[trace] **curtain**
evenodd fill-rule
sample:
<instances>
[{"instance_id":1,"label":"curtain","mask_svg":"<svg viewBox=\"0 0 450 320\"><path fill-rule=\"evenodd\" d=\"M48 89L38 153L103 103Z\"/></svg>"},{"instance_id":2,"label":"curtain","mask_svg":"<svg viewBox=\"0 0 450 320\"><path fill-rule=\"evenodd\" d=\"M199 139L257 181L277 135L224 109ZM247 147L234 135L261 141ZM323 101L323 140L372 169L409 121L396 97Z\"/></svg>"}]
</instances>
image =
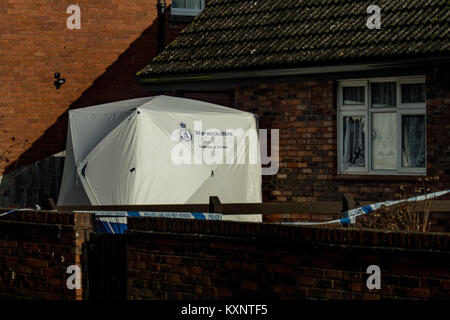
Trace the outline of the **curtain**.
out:
<instances>
[{"instance_id":1,"label":"curtain","mask_svg":"<svg viewBox=\"0 0 450 320\"><path fill-rule=\"evenodd\" d=\"M172 6L175 8L186 8L186 0L172 0Z\"/></svg>"},{"instance_id":2,"label":"curtain","mask_svg":"<svg viewBox=\"0 0 450 320\"><path fill-rule=\"evenodd\" d=\"M396 106L396 82L386 82L384 83L372 83L371 87L372 89L372 105L375 107L385 107Z\"/></svg>"},{"instance_id":3,"label":"curtain","mask_svg":"<svg viewBox=\"0 0 450 320\"><path fill-rule=\"evenodd\" d=\"M186 3L186 7L189 9L201 9L201 0L185 0L187 1Z\"/></svg>"},{"instance_id":4,"label":"curtain","mask_svg":"<svg viewBox=\"0 0 450 320\"><path fill-rule=\"evenodd\" d=\"M410 103L425 102L426 90L425 84L421 83L417 84L402 84L401 86L402 98L402 102L405 103Z\"/></svg>"},{"instance_id":5,"label":"curtain","mask_svg":"<svg viewBox=\"0 0 450 320\"><path fill-rule=\"evenodd\" d=\"M201 9L201 6L202 0L173 0L172 2L172 6L175 8L194 9Z\"/></svg>"},{"instance_id":6,"label":"curtain","mask_svg":"<svg viewBox=\"0 0 450 320\"><path fill-rule=\"evenodd\" d=\"M425 116L421 115L417 116L402 116L402 167L425 167L425 153L426 149L425 144Z\"/></svg>"},{"instance_id":7,"label":"curtain","mask_svg":"<svg viewBox=\"0 0 450 320\"><path fill-rule=\"evenodd\" d=\"M393 170L397 169L397 113L372 113L372 168L382 170Z\"/></svg>"},{"instance_id":8,"label":"curtain","mask_svg":"<svg viewBox=\"0 0 450 320\"><path fill-rule=\"evenodd\" d=\"M362 87L344 87L343 90L343 99L344 105L358 105L365 104L365 88L361 86Z\"/></svg>"},{"instance_id":9,"label":"curtain","mask_svg":"<svg viewBox=\"0 0 450 320\"><path fill-rule=\"evenodd\" d=\"M365 121L364 117L344 117L344 134L343 157L343 163L345 168L347 169L350 167L365 167L365 142L364 129Z\"/></svg>"}]
</instances>

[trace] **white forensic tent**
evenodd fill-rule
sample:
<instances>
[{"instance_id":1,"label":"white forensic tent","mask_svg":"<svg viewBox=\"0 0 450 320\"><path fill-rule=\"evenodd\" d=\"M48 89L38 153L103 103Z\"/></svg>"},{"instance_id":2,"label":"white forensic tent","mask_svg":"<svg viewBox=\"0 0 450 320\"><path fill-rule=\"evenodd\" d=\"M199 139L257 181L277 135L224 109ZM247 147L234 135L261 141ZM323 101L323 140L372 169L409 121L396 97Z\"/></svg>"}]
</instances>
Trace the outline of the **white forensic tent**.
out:
<instances>
[{"instance_id":1,"label":"white forensic tent","mask_svg":"<svg viewBox=\"0 0 450 320\"><path fill-rule=\"evenodd\" d=\"M261 203L261 168L259 142L251 139L253 133L257 136L257 124L253 114L209 103L189 99L165 96L157 96L121 101L69 111L69 123L63 179L58 200L58 206L99 205L124 205L209 203L209 196L218 196L222 203ZM228 217L233 220L261 221L261 215L243 216ZM225 156L224 161L218 161L221 148ZM200 160L207 155L214 160ZM234 141L236 145L231 145L228 141Z\"/></svg>"}]
</instances>

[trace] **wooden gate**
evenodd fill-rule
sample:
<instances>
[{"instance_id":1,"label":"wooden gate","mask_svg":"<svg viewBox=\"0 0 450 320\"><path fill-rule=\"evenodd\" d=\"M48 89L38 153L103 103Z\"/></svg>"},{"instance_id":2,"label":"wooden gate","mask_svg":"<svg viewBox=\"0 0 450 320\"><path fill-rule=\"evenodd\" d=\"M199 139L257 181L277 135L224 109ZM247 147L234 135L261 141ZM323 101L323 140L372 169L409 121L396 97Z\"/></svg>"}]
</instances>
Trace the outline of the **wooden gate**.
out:
<instances>
[{"instance_id":1,"label":"wooden gate","mask_svg":"<svg viewBox=\"0 0 450 320\"><path fill-rule=\"evenodd\" d=\"M93 234L88 246L88 300L126 300L126 280L127 276L126 253L126 240L124 234Z\"/></svg>"}]
</instances>

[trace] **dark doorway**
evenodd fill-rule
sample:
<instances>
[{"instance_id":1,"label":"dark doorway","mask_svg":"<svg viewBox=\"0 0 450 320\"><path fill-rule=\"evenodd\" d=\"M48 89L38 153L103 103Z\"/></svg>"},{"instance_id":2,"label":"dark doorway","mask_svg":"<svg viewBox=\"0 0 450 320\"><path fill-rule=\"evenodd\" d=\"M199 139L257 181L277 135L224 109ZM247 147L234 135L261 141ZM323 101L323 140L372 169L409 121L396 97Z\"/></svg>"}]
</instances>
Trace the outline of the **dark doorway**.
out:
<instances>
[{"instance_id":1,"label":"dark doorway","mask_svg":"<svg viewBox=\"0 0 450 320\"><path fill-rule=\"evenodd\" d=\"M93 234L91 239L87 247L88 253L88 300L126 300L126 281L127 277L126 252L126 240L124 235L120 234Z\"/></svg>"}]
</instances>

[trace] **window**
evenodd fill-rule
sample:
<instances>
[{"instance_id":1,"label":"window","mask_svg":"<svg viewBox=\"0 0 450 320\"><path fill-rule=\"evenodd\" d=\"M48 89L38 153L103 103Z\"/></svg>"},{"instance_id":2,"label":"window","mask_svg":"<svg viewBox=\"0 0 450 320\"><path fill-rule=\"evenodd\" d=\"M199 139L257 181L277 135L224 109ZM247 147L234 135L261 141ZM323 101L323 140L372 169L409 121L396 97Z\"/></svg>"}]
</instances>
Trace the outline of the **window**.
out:
<instances>
[{"instance_id":1,"label":"window","mask_svg":"<svg viewBox=\"0 0 450 320\"><path fill-rule=\"evenodd\" d=\"M203 0L172 0L171 9L171 14L174 15L187 15L194 16L198 14L204 9L205 5L205 1Z\"/></svg>"},{"instance_id":2,"label":"window","mask_svg":"<svg viewBox=\"0 0 450 320\"><path fill-rule=\"evenodd\" d=\"M422 175L426 174L426 90L424 77L408 77L410 78L386 79L375 79L344 81L339 81L338 92L338 168L340 174L418 174Z\"/></svg>"}]
</instances>

